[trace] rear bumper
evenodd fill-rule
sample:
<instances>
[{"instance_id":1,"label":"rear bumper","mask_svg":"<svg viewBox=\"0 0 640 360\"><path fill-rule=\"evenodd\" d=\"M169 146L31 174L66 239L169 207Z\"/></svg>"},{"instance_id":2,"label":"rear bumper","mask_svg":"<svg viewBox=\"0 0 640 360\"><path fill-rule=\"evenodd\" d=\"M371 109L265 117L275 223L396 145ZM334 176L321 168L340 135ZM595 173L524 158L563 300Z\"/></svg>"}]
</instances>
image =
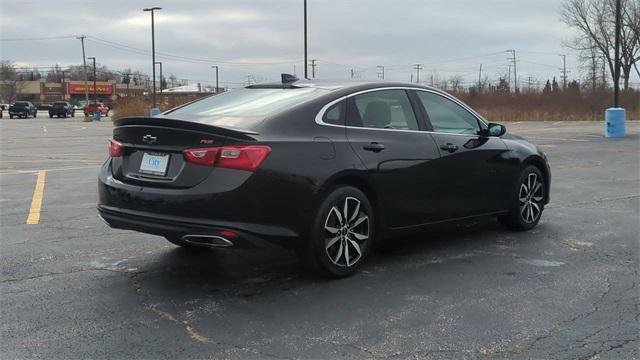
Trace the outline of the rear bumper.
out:
<instances>
[{"instance_id":1,"label":"rear bumper","mask_svg":"<svg viewBox=\"0 0 640 360\"><path fill-rule=\"evenodd\" d=\"M111 161L106 161L102 168L98 180L98 189L99 199L97 208L100 215L110 227L132 230L167 237L181 237L187 235L203 235L218 236L221 230L231 230L239 235L234 242L234 247L253 247L267 243L275 244L288 248L298 247L301 242L301 236L308 226L305 208L291 206L292 204L307 205L309 201L295 201L288 196L295 196L299 199L305 199L301 194L293 192L289 182L276 182L268 177L260 179L248 179L245 175L235 170L219 169L219 173L190 188L172 188L150 187L123 182L114 178L111 172Z\"/></svg>"},{"instance_id":2,"label":"rear bumper","mask_svg":"<svg viewBox=\"0 0 640 360\"><path fill-rule=\"evenodd\" d=\"M181 238L186 235L198 235L219 236L221 231L230 230L238 236L225 236L236 248L247 248L266 247L274 244L287 247L295 243L290 239L298 236L287 229L265 225L195 219L164 215L98 205L97 209L101 218L112 228L131 230L160 236Z\"/></svg>"}]
</instances>

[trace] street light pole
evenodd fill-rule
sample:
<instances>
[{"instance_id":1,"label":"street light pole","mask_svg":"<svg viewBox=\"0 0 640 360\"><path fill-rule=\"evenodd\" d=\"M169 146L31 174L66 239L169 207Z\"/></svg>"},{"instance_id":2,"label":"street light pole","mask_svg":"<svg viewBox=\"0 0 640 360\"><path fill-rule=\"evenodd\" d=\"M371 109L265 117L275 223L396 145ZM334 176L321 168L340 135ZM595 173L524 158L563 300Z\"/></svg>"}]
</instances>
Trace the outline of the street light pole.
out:
<instances>
[{"instance_id":1,"label":"street light pole","mask_svg":"<svg viewBox=\"0 0 640 360\"><path fill-rule=\"evenodd\" d=\"M215 68L216 80L215 93L218 94L219 90L219 80L218 73L219 67L217 66L211 66L211 68Z\"/></svg>"},{"instance_id":2,"label":"street light pole","mask_svg":"<svg viewBox=\"0 0 640 360\"><path fill-rule=\"evenodd\" d=\"M155 62L155 64L158 64L160 68L160 74L159 72L160 80L160 94L162 94L163 90L163 73L162 62Z\"/></svg>"},{"instance_id":3,"label":"street light pole","mask_svg":"<svg viewBox=\"0 0 640 360\"><path fill-rule=\"evenodd\" d=\"M150 8L144 8L143 11L151 11L151 22L152 44L152 78L153 76L152 83L152 104L153 108L156 108L156 87L155 83L156 79L155 74L155 41L154 18L154 10L160 10L163 8L157 7Z\"/></svg>"},{"instance_id":4,"label":"street light pole","mask_svg":"<svg viewBox=\"0 0 640 360\"><path fill-rule=\"evenodd\" d=\"M615 7L616 14L615 31L615 57L614 80L614 107L617 108L619 107L619 96L620 90L619 86L620 74L620 49L621 23L621 0L616 0Z\"/></svg>"},{"instance_id":5,"label":"street light pole","mask_svg":"<svg viewBox=\"0 0 640 360\"><path fill-rule=\"evenodd\" d=\"M309 80L308 75L308 70L307 49L307 0L304 0L304 78Z\"/></svg>"},{"instance_id":6,"label":"street light pole","mask_svg":"<svg viewBox=\"0 0 640 360\"><path fill-rule=\"evenodd\" d=\"M95 57L89 57L87 58L93 61L93 79L94 85L93 89L94 105L98 104L97 103L96 86L96 61Z\"/></svg>"}]
</instances>

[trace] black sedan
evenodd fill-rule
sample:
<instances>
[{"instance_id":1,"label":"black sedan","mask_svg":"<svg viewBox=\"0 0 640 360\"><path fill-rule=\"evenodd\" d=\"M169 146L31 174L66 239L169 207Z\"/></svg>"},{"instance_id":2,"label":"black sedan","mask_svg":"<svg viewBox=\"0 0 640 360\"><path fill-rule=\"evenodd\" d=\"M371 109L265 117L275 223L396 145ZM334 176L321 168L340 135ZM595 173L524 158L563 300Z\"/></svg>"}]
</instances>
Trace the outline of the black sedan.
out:
<instances>
[{"instance_id":1,"label":"black sedan","mask_svg":"<svg viewBox=\"0 0 640 360\"><path fill-rule=\"evenodd\" d=\"M110 226L163 236L176 245L187 247L254 247L266 241L294 249L303 257L305 265L330 276L345 276L353 273L365 260L372 247L391 241L395 237L419 231L432 224L480 216L496 216L503 225L515 230L527 230L536 226L549 199L550 172L545 155L534 145L519 136L508 134L504 126L487 122L473 110L452 96L437 89L402 83L331 84L289 81L285 75L282 83L255 85L199 100L168 111L155 118L125 118L117 120L109 147L109 157L99 175L99 214Z\"/></svg>"},{"instance_id":2,"label":"black sedan","mask_svg":"<svg viewBox=\"0 0 640 360\"><path fill-rule=\"evenodd\" d=\"M75 111L74 106L67 102L63 101L57 101L50 107L49 112L49 117L52 118L53 116L62 117L68 117L66 116L75 117Z\"/></svg>"}]
</instances>

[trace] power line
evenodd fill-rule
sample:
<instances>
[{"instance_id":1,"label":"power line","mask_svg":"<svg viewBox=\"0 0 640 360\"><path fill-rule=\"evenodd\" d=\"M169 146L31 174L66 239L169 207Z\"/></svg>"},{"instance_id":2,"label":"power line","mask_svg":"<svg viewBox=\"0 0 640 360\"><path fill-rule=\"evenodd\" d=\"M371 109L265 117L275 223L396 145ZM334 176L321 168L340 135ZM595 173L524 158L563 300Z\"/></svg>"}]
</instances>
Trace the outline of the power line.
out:
<instances>
[{"instance_id":1,"label":"power line","mask_svg":"<svg viewBox=\"0 0 640 360\"><path fill-rule=\"evenodd\" d=\"M71 39L76 37L78 35L70 35L66 36L58 36L42 37L20 38L0 38L0 41L4 42L19 41L37 41L50 40L67 39Z\"/></svg>"},{"instance_id":2,"label":"power line","mask_svg":"<svg viewBox=\"0 0 640 360\"><path fill-rule=\"evenodd\" d=\"M255 62L245 61L241 62L237 61L229 61L214 59L209 59L190 57L161 52L155 52L159 57L161 56L166 59L183 60L186 62L207 63L220 63L230 65L279 65L297 63L300 61L295 60L260 62ZM88 36L89 40L101 43L104 45L109 46L120 47L122 50L127 49L146 55L150 53L148 50L134 47L129 45L103 39L93 36Z\"/></svg>"}]
</instances>

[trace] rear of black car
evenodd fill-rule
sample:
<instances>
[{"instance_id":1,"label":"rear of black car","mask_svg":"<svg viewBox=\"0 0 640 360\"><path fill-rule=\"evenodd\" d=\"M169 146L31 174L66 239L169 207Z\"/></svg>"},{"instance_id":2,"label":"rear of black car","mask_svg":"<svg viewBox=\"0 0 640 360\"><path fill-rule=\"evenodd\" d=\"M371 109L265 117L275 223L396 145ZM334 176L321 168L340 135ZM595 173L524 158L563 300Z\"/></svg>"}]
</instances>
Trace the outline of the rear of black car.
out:
<instances>
[{"instance_id":1,"label":"rear of black car","mask_svg":"<svg viewBox=\"0 0 640 360\"><path fill-rule=\"evenodd\" d=\"M9 108L9 114L12 119L14 116L23 117L28 117L32 115L33 115L33 110L30 103L22 101L20 101L13 103Z\"/></svg>"},{"instance_id":2,"label":"rear of black car","mask_svg":"<svg viewBox=\"0 0 640 360\"><path fill-rule=\"evenodd\" d=\"M62 117L73 116L73 106L66 102L55 102L49 109L49 116L51 117L55 116Z\"/></svg>"},{"instance_id":3,"label":"rear of black car","mask_svg":"<svg viewBox=\"0 0 640 360\"><path fill-rule=\"evenodd\" d=\"M285 245L300 234L302 226L295 226L297 214L281 211L283 203L304 195L306 185L297 187L274 173L273 164L284 144L269 141L267 137L251 130L267 118L266 113L250 108L239 110L237 106L246 107L248 103L264 104L272 94L256 91L235 102L231 95L211 102L204 100L156 118L125 118L116 121L113 136L109 141L109 158L102 167L99 179L99 200L98 209L101 217L112 227L134 230L172 238L198 237L221 238L228 242L219 246L250 247L263 240L268 240ZM208 114L208 108L220 109Z\"/></svg>"}]
</instances>

